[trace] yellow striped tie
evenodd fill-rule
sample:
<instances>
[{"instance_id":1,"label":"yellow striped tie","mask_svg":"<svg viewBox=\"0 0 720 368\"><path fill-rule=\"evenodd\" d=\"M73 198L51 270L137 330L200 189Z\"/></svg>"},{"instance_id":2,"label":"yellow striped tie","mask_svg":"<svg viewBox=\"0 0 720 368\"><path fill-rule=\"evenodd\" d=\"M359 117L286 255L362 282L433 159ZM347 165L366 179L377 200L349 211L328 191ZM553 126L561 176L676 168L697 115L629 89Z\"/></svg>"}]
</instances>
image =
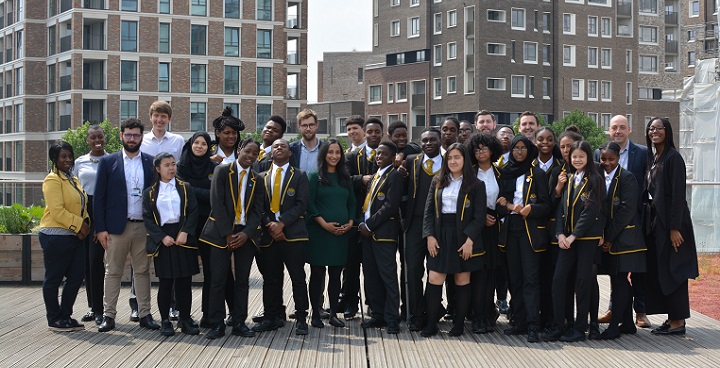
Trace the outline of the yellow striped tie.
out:
<instances>
[{"instance_id":1,"label":"yellow striped tie","mask_svg":"<svg viewBox=\"0 0 720 368\"><path fill-rule=\"evenodd\" d=\"M270 208L272 213L277 213L280 209L280 203L282 179L281 175L282 171L282 168L278 168L276 171L275 180L274 180L272 196Z\"/></svg>"},{"instance_id":2,"label":"yellow striped tie","mask_svg":"<svg viewBox=\"0 0 720 368\"><path fill-rule=\"evenodd\" d=\"M364 214L367 211L371 199L375 184L378 178L378 174L375 174L372 181L365 199L362 210Z\"/></svg>"},{"instance_id":3,"label":"yellow striped tie","mask_svg":"<svg viewBox=\"0 0 720 368\"><path fill-rule=\"evenodd\" d=\"M433 170L433 166L434 162L432 160L428 159L429 160L425 161L424 170L428 175L432 176L435 174Z\"/></svg>"},{"instance_id":4,"label":"yellow striped tie","mask_svg":"<svg viewBox=\"0 0 720 368\"><path fill-rule=\"evenodd\" d=\"M501 155L497 165L501 168L505 166L504 157L505 156Z\"/></svg>"},{"instance_id":5,"label":"yellow striped tie","mask_svg":"<svg viewBox=\"0 0 720 368\"><path fill-rule=\"evenodd\" d=\"M261 149L259 152L258 156L257 161L259 161L263 159L266 153L264 149Z\"/></svg>"},{"instance_id":6,"label":"yellow striped tie","mask_svg":"<svg viewBox=\"0 0 720 368\"><path fill-rule=\"evenodd\" d=\"M372 160L373 162L376 155L376 149L372 149L371 151L371 155L369 156L368 160L372 162Z\"/></svg>"},{"instance_id":7,"label":"yellow striped tie","mask_svg":"<svg viewBox=\"0 0 720 368\"><path fill-rule=\"evenodd\" d=\"M235 223L240 223L242 218L242 198L240 197L242 192L241 189L243 184L243 180L246 173L246 171L242 170L240 174L240 178L239 180L237 193L238 197L235 206Z\"/></svg>"}]
</instances>

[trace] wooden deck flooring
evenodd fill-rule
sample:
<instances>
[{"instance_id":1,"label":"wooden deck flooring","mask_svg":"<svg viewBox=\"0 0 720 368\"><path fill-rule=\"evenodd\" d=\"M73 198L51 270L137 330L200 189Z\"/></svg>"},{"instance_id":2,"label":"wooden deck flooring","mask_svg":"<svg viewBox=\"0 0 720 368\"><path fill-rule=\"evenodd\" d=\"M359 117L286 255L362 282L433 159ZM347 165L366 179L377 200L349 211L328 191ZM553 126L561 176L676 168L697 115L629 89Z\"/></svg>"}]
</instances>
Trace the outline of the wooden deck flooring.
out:
<instances>
[{"instance_id":1,"label":"wooden deck flooring","mask_svg":"<svg viewBox=\"0 0 720 368\"><path fill-rule=\"evenodd\" d=\"M156 331L150 331L128 321L129 309L126 302L130 288L123 286L118 307L117 329L108 333L98 333L94 322L86 323L87 330L69 333L47 331L40 285L18 286L6 284L0 286L0 310L4 313L0 325L0 367L271 367L409 367L682 367L720 367L720 322L695 312L688 322L688 334L684 337L652 336L646 328L631 336L625 335L616 341L589 341L577 343L548 343L528 344L523 337L507 337L500 331L508 326L506 319L501 316L495 333L475 335L468 330L461 338L449 337L444 332L433 338L427 339L401 325L401 333L395 336L386 334L384 330L362 330L359 320L349 321L346 328L337 329L328 325L323 329L310 328L310 335L303 337L295 336L293 322L278 331L258 334L255 338L243 338L230 335L218 340L207 340L204 335L186 336L179 332L173 337L163 337ZM255 268L251 278L250 315L261 311L261 280ZM84 289L80 289L74 317L79 318L87 309ZM601 308L607 304L609 280L601 276ZM201 290L194 287L193 314L199 320ZM285 282L285 298L288 310L292 310L289 280ZM153 315L159 320L155 297L157 289L153 286ZM655 326L662 322L663 316L652 316L651 320ZM441 330L449 331L449 324L441 323Z\"/></svg>"}]
</instances>

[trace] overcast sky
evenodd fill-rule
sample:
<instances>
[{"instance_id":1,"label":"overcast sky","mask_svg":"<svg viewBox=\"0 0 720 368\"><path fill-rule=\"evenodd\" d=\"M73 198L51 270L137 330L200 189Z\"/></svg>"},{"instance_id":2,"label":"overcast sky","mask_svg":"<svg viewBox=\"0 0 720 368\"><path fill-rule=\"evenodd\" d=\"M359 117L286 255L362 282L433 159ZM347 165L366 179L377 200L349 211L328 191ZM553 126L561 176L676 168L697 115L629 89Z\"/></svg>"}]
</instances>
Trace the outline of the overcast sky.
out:
<instances>
[{"instance_id":1,"label":"overcast sky","mask_svg":"<svg viewBox=\"0 0 720 368\"><path fill-rule=\"evenodd\" d=\"M368 0L312 0L307 2L309 7L308 34L308 91L307 98L310 103L317 102L317 62L323 58L323 52L352 51L371 51L372 33L372 3Z\"/></svg>"}]
</instances>

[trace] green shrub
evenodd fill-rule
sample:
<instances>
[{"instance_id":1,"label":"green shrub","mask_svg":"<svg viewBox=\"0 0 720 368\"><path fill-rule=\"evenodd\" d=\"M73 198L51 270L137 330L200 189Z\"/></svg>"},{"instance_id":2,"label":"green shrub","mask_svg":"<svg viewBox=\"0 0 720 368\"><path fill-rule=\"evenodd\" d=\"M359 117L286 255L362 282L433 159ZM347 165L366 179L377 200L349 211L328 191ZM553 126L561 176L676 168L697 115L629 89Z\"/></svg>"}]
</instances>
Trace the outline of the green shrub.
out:
<instances>
[{"instance_id":1,"label":"green shrub","mask_svg":"<svg viewBox=\"0 0 720 368\"><path fill-rule=\"evenodd\" d=\"M32 206L27 208L17 203L10 206L0 206L0 232L15 234L22 234L29 233L39 222L42 217L44 209L39 206Z\"/></svg>"},{"instance_id":2,"label":"green shrub","mask_svg":"<svg viewBox=\"0 0 720 368\"><path fill-rule=\"evenodd\" d=\"M62 136L61 140L69 143L73 148L75 159L90 152L90 148L86 141L87 137L87 132L90 126L90 122L85 122L83 125L75 129L70 129ZM98 124L104 129L106 141L105 152L112 153L119 151L122 147L122 143L120 139L120 130L118 126L114 126L108 119Z\"/></svg>"}]
</instances>

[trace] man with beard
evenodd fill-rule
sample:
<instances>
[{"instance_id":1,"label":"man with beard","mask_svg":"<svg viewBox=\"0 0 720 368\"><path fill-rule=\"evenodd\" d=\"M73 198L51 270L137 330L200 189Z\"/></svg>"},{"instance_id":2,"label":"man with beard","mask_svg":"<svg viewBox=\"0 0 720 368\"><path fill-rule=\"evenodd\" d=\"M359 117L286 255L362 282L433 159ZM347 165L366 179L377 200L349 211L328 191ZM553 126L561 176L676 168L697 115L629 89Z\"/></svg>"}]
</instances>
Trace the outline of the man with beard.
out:
<instances>
[{"instance_id":1,"label":"man with beard","mask_svg":"<svg viewBox=\"0 0 720 368\"><path fill-rule=\"evenodd\" d=\"M486 110L480 110L475 117L475 127L479 132L490 133L496 128L496 121L494 115L490 111Z\"/></svg>"},{"instance_id":2,"label":"man with beard","mask_svg":"<svg viewBox=\"0 0 720 368\"><path fill-rule=\"evenodd\" d=\"M104 307L103 320L97 331L106 332L115 328L116 307L126 259L130 254L139 310L140 326L155 330L160 328L150 313L150 305L151 299L149 270L150 262L145 249L146 239L146 230L143 222L142 209L142 191L153 183L154 179L153 157L139 151L143 137L143 124L137 118L129 118L122 122L120 137L124 148L119 152L103 156L99 162L94 200L94 224L98 240L106 251L106 268L104 288Z\"/></svg>"},{"instance_id":3,"label":"man with beard","mask_svg":"<svg viewBox=\"0 0 720 368\"><path fill-rule=\"evenodd\" d=\"M440 150L442 155L444 156L446 152L448 147L452 144L458 142L458 135L460 128L460 123L457 118L453 117L447 117L444 121L440 129L441 131L441 146Z\"/></svg>"},{"instance_id":4,"label":"man with beard","mask_svg":"<svg viewBox=\"0 0 720 368\"><path fill-rule=\"evenodd\" d=\"M297 166L296 167L308 174L317 170L317 157L323 142L315 135L318 128L317 115L312 109L303 109L297 116L297 126L302 136L301 140L290 143L290 150Z\"/></svg>"}]
</instances>

